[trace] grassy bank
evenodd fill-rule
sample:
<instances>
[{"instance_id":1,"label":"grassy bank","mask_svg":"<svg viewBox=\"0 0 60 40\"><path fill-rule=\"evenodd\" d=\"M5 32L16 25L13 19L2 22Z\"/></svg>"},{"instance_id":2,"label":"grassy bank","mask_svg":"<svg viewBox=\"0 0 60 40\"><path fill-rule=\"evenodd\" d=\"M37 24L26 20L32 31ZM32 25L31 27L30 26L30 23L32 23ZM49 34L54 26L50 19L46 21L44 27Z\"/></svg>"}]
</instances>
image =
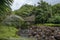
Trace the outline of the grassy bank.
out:
<instances>
[{"instance_id":1,"label":"grassy bank","mask_svg":"<svg viewBox=\"0 0 60 40\"><path fill-rule=\"evenodd\" d=\"M60 24L56 24L47 23L43 24L35 24L38 26L44 26L55 27L60 27Z\"/></svg>"}]
</instances>

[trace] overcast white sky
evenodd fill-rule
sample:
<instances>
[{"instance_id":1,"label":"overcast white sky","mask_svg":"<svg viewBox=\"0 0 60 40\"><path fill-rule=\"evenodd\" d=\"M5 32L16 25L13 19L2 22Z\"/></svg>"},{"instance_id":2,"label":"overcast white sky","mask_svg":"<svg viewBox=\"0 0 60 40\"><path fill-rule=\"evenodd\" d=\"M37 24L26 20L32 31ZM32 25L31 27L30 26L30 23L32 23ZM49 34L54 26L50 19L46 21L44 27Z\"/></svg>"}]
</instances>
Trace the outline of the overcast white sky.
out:
<instances>
[{"instance_id":1,"label":"overcast white sky","mask_svg":"<svg viewBox=\"0 0 60 40\"><path fill-rule=\"evenodd\" d=\"M13 11L19 9L22 5L26 4L30 4L31 5L38 4L36 3L40 0L14 0L14 1L11 7ZM49 3L49 4L53 4L60 3L60 0L43 0L45 1Z\"/></svg>"}]
</instances>

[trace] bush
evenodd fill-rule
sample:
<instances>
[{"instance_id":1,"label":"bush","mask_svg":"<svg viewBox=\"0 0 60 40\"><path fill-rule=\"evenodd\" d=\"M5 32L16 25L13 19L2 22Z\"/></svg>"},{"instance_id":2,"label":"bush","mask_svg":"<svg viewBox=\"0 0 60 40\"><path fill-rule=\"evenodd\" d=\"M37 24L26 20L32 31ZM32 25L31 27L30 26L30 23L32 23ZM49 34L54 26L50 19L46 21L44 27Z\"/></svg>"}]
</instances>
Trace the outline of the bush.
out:
<instances>
[{"instance_id":1,"label":"bush","mask_svg":"<svg viewBox=\"0 0 60 40\"><path fill-rule=\"evenodd\" d=\"M49 20L47 22L49 23L60 24L60 16L58 15L56 16L51 17L53 18L49 18Z\"/></svg>"},{"instance_id":2,"label":"bush","mask_svg":"<svg viewBox=\"0 0 60 40\"><path fill-rule=\"evenodd\" d=\"M22 29L27 29L29 27L27 26L31 26L26 22L24 22L21 26Z\"/></svg>"},{"instance_id":3,"label":"bush","mask_svg":"<svg viewBox=\"0 0 60 40\"><path fill-rule=\"evenodd\" d=\"M15 33L18 31L16 28L12 27L4 26L0 26L0 39L3 40L7 38L17 38L19 36Z\"/></svg>"},{"instance_id":4,"label":"bush","mask_svg":"<svg viewBox=\"0 0 60 40\"><path fill-rule=\"evenodd\" d=\"M11 15L9 16L3 20L1 24L2 24L6 26L12 26L16 27L17 26L21 26L24 21L25 20L21 17L17 15Z\"/></svg>"}]
</instances>

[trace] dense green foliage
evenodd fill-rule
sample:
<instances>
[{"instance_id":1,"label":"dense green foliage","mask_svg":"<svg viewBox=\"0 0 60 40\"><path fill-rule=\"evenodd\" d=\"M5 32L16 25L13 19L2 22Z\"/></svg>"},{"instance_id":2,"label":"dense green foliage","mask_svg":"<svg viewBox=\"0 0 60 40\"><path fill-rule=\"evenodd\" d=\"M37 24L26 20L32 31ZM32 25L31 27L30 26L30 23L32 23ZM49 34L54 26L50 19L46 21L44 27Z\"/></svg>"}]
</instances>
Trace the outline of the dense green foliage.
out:
<instances>
[{"instance_id":1,"label":"dense green foliage","mask_svg":"<svg viewBox=\"0 0 60 40\"><path fill-rule=\"evenodd\" d=\"M3 24L1 24L1 23L6 17L12 13L11 8L10 7L13 1L14 0L0 0L0 36L0 40L5 40L7 37L8 39L12 37L14 38L15 36L15 38L19 36L16 35L17 30L18 31L15 27L11 26L3 26Z\"/></svg>"},{"instance_id":2,"label":"dense green foliage","mask_svg":"<svg viewBox=\"0 0 60 40\"><path fill-rule=\"evenodd\" d=\"M34 6L26 4L27 5L23 5L20 9L14 11L15 14L20 16L25 17L30 15L32 10L33 10Z\"/></svg>"},{"instance_id":3,"label":"dense green foliage","mask_svg":"<svg viewBox=\"0 0 60 40\"><path fill-rule=\"evenodd\" d=\"M51 13L52 15L51 11L52 13L51 9L51 5L48 4L48 3L41 1L41 3L38 3L38 5L36 9L35 15L36 19L35 20L36 22L34 23L46 23L48 19L52 16Z\"/></svg>"},{"instance_id":4,"label":"dense green foliage","mask_svg":"<svg viewBox=\"0 0 60 40\"><path fill-rule=\"evenodd\" d=\"M35 21L36 25L38 23L52 23L59 24L60 22L60 3L54 4L56 5L51 5L41 0L41 1L40 3L39 1L37 6L33 5L35 6L31 5L24 5L18 10L14 11L15 13L16 14L20 16L25 16L23 17L28 16L26 17L33 15L35 15Z\"/></svg>"},{"instance_id":5,"label":"dense green foliage","mask_svg":"<svg viewBox=\"0 0 60 40\"><path fill-rule=\"evenodd\" d=\"M11 8L10 7L13 1L14 0L1 0L0 3L0 22L3 20L5 20L3 19L7 16L5 15L10 15L11 13Z\"/></svg>"},{"instance_id":6,"label":"dense green foliage","mask_svg":"<svg viewBox=\"0 0 60 40\"><path fill-rule=\"evenodd\" d=\"M1 0L0 3L0 12L8 11L7 10L6 8L10 8L10 6L13 1L14 0Z\"/></svg>"},{"instance_id":7,"label":"dense green foliage","mask_svg":"<svg viewBox=\"0 0 60 40\"><path fill-rule=\"evenodd\" d=\"M22 19L22 17L15 15L11 15L9 16L3 20L4 21L0 24L11 26L15 26L19 27L24 23L24 19Z\"/></svg>"},{"instance_id":8,"label":"dense green foliage","mask_svg":"<svg viewBox=\"0 0 60 40\"><path fill-rule=\"evenodd\" d=\"M14 37L12 38L15 38L19 36L17 35L16 34L16 33L18 30L12 26L11 27L9 26L0 26L0 39L4 39L2 38L7 39Z\"/></svg>"},{"instance_id":9,"label":"dense green foliage","mask_svg":"<svg viewBox=\"0 0 60 40\"><path fill-rule=\"evenodd\" d=\"M41 0L42 1L37 3L39 4L37 6L35 5L30 5L26 4L24 5L19 9L12 12L11 8L10 7L13 1L14 0L1 0L0 3L0 39L3 40L5 39L3 38L11 38L12 37L13 38L18 37L16 33L18 30L15 28L22 28L23 29L28 28L29 25L27 25L27 22L23 19L32 15L35 15L35 24L39 24L37 23L42 24L44 25L42 26L59 26L60 28L60 3L54 4L56 5L51 5ZM44 24L46 23L53 23L51 24ZM32 19L33 19L33 18L32 17ZM30 24L30 26L31 26L31 25ZM41 26L41 25L40 24L40 26ZM24 37L24 39L25 39L25 38Z\"/></svg>"}]
</instances>

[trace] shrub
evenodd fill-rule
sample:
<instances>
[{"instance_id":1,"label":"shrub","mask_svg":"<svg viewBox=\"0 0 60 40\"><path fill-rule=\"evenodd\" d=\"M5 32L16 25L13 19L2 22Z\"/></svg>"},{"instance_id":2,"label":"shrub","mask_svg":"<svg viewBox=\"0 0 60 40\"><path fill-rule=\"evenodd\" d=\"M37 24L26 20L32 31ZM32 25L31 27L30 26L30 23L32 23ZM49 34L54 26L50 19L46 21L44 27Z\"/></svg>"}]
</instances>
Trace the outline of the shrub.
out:
<instances>
[{"instance_id":1,"label":"shrub","mask_svg":"<svg viewBox=\"0 0 60 40\"><path fill-rule=\"evenodd\" d=\"M27 29L29 25L27 22L24 22L21 26L22 29Z\"/></svg>"},{"instance_id":2,"label":"shrub","mask_svg":"<svg viewBox=\"0 0 60 40\"><path fill-rule=\"evenodd\" d=\"M15 38L19 36L15 33L19 30L15 29L17 28L5 26L0 26L0 39L2 40L8 38L13 38L11 37Z\"/></svg>"},{"instance_id":3,"label":"shrub","mask_svg":"<svg viewBox=\"0 0 60 40\"><path fill-rule=\"evenodd\" d=\"M51 17L53 18L49 18L49 20L47 22L49 23L60 24L60 16L58 15L56 16Z\"/></svg>"}]
</instances>

